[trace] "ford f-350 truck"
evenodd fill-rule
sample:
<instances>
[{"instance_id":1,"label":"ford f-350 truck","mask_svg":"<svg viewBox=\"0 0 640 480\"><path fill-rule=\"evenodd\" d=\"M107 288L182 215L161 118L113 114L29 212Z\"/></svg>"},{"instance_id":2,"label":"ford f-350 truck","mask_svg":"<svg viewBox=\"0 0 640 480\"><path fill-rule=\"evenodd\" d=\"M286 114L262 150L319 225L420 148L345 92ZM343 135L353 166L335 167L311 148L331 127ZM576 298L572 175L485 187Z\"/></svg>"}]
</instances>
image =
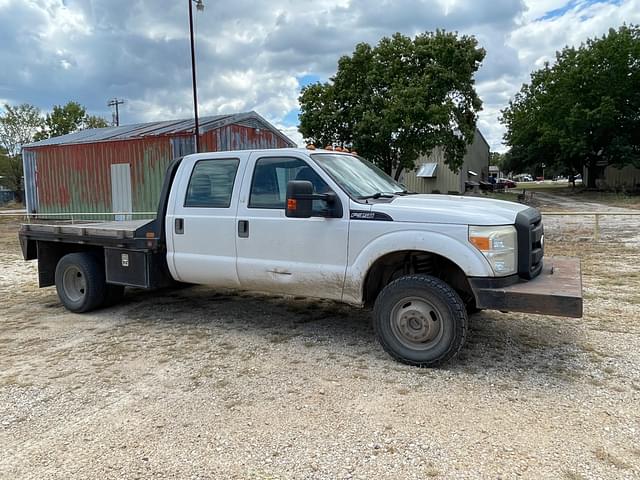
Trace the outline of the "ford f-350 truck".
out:
<instances>
[{"instance_id":1,"label":"ford f-350 truck","mask_svg":"<svg viewBox=\"0 0 640 480\"><path fill-rule=\"evenodd\" d=\"M521 204L475 197L413 194L375 166L356 154L320 149L274 149L191 154L172 162L167 171L155 220L60 225L24 224L19 234L24 259L38 259L39 287L56 286L61 303L72 312L85 312L118 302L127 286L151 289L183 283L334 300L358 306L372 307L375 334L388 354L403 363L420 366L433 366L449 360L461 350L468 333L468 312L485 309L574 317L582 317L581 269L578 259L544 257L544 233L540 212Z\"/></svg>"}]
</instances>

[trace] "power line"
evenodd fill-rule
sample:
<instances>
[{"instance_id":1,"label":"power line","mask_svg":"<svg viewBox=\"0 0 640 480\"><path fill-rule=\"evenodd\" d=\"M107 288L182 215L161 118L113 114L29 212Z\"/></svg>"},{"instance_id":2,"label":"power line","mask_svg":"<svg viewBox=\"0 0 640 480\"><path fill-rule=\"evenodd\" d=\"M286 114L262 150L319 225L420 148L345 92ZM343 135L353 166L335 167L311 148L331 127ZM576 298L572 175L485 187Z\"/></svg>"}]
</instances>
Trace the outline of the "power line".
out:
<instances>
[{"instance_id":1,"label":"power line","mask_svg":"<svg viewBox=\"0 0 640 480\"><path fill-rule=\"evenodd\" d=\"M119 105L121 105L125 103L125 101L117 98L118 97L114 97L113 99L109 101L107 105L110 107L115 107L115 112L113 116L113 122L115 126L119 126Z\"/></svg>"}]
</instances>

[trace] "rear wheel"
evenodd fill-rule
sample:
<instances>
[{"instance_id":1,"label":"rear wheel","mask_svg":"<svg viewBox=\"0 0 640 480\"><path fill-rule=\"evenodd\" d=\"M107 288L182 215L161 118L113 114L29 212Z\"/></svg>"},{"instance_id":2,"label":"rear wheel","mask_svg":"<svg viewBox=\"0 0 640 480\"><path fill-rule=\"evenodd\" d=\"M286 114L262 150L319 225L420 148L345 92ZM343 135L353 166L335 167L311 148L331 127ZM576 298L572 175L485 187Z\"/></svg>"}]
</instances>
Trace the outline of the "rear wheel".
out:
<instances>
[{"instance_id":1,"label":"rear wheel","mask_svg":"<svg viewBox=\"0 0 640 480\"><path fill-rule=\"evenodd\" d=\"M80 253L73 253L63 256L56 266L55 281L58 296L65 307L72 312L80 313L90 311L103 305L107 294L105 279L104 268L98 257L91 253L84 252Z\"/></svg>"},{"instance_id":2,"label":"rear wheel","mask_svg":"<svg viewBox=\"0 0 640 480\"><path fill-rule=\"evenodd\" d=\"M376 300L374 307L374 329L377 337L385 350L398 361L412 365L424 367L436 366L453 358L461 349L465 342L467 330L467 315L464 303L456 292L442 280L428 275L412 275L402 277L392 282L383 289Z\"/></svg>"}]
</instances>

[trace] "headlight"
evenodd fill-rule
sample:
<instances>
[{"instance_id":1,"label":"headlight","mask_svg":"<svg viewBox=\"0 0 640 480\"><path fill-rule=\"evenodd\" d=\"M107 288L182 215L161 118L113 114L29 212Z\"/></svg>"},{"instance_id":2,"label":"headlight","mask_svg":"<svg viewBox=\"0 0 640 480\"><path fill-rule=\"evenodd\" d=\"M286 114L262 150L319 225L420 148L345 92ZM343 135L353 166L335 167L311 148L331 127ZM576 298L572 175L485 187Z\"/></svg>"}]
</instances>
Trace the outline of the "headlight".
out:
<instances>
[{"instance_id":1,"label":"headlight","mask_svg":"<svg viewBox=\"0 0 640 480\"><path fill-rule=\"evenodd\" d=\"M517 272L517 234L514 226L469 226L469 241L482 252L489 262L496 276L506 276Z\"/></svg>"}]
</instances>

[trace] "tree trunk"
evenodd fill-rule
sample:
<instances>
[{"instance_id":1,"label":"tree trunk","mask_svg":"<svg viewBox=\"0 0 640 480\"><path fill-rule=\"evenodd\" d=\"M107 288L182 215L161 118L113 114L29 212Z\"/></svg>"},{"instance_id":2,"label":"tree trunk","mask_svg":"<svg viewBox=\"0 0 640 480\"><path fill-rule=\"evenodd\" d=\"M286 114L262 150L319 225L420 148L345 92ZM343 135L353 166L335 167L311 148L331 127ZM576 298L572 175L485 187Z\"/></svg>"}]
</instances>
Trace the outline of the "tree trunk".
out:
<instances>
[{"instance_id":1,"label":"tree trunk","mask_svg":"<svg viewBox=\"0 0 640 480\"><path fill-rule=\"evenodd\" d=\"M588 181L587 182L587 189L596 189L596 181L598 177L599 169L596 164L596 159L590 159L588 163L587 170Z\"/></svg>"},{"instance_id":2,"label":"tree trunk","mask_svg":"<svg viewBox=\"0 0 640 480\"><path fill-rule=\"evenodd\" d=\"M394 174L394 178L397 182L399 180L400 176L404 169L402 166L399 166L396 170Z\"/></svg>"},{"instance_id":3,"label":"tree trunk","mask_svg":"<svg viewBox=\"0 0 640 480\"><path fill-rule=\"evenodd\" d=\"M393 162L391 158L386 158L384 161L384 166L383 170L386 171L384 172L391 176L393 173Z\"/></svg>"}]
</instances>

